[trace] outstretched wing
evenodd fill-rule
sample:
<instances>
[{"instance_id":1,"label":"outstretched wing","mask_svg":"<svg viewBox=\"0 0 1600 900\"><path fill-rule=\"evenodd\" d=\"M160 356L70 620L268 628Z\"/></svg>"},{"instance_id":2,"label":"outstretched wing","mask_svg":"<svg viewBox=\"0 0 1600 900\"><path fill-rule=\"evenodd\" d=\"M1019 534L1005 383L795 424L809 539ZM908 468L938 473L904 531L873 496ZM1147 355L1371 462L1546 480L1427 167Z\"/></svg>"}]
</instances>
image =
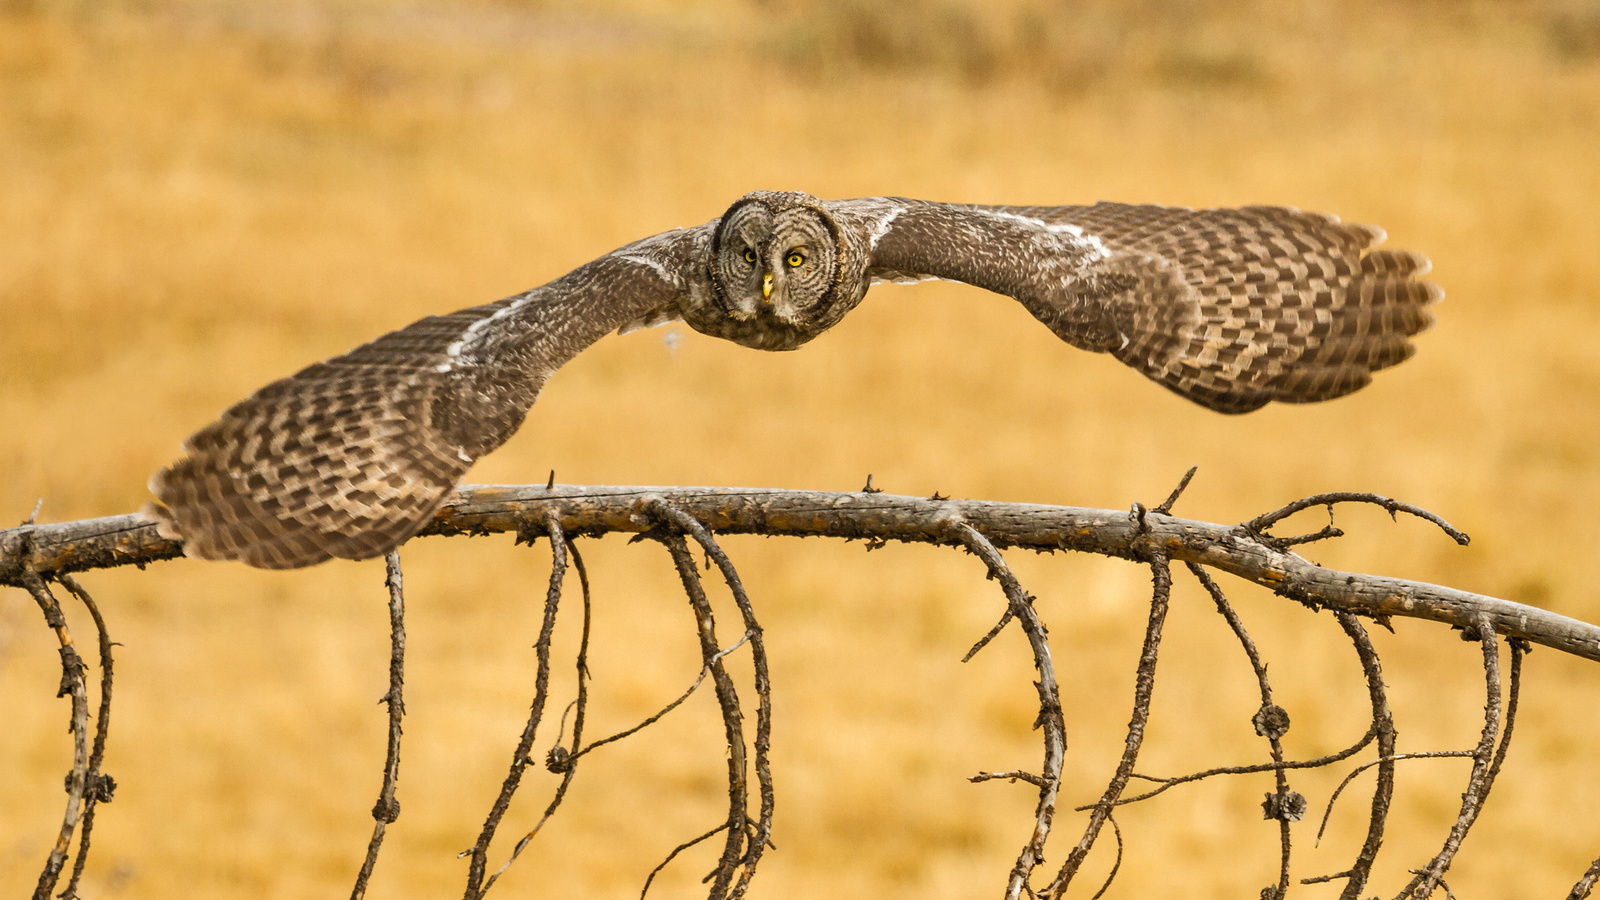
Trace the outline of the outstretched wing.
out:
<instances>
[{"instance_id":1,"label":"outstretched wing","mask_svg":"<svg viewBox=\"0 0 1600 900\"><path fill-rule=\"evenodd\" d=\"M1247 412L1272 401L1313 402L1341 396L1369 384L1372 373L1405 360L1414 352L1408 338L1432 324L1428 306L1443 297L1438 286L1420 279L1430 270L1427 258L1411 252L1373 249L1385 236L1380 228L1341 222L1332 216L1278 207L1203 210L1107 203L1086 207L962 206L886 198L844 202L869 246L869 274L884 281L929 276L963 281L1013 296L1064 340L1086 349L1104 351L1194 402L1228 414Z\"/></svg>"},{"instance_id":2,"label":"outstretched wing","mask_svg":"<svg viewBox=\"0 0 1600 900\"><path fill-rule=\"evenodd\" d=\"M183 444L184 457L150 479L159 502L145 506L164 536L183 541L186 554L205 559L236 559L263 568L297 568L335 557L358 559L384 554L420 530L476 459L502 444L518 428L549 374L593 341L632 320L659 318L688 287L705 228L667 233L629 245L542 287L498 302L426 319L274 383L238 403Z\"/></svg>"}]
</instances>

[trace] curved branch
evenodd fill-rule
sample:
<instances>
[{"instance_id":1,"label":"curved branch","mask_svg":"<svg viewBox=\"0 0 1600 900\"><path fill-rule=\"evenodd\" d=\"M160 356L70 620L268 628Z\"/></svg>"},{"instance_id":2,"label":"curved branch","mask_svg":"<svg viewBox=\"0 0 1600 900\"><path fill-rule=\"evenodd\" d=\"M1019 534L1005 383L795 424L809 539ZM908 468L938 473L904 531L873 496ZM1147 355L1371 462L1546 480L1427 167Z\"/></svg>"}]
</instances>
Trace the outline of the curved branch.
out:
<instances>
[{"instance_id":1,"label":"curved branch","mask_svg":"<svg viewBox=\"0 0 1600 900\"><path fill-rule=\"evenodd\" d=\"M952 544L947 524L956 517L982 532L998 549L1071 550L1134 560L1140 545L1161 549L1175 562L1193 562L1225 571L1307 604L1369 616L1421 618L1470 629L1486 614L1497 632L1600 662L1600 627L1533 607L1440 585L1326 569L1239 528L1170 516L1151 509L1140 521L1131 520L1125 511L985 501L940 500L875 493L810 492L769 489L536 485L532 486L467 486L456 491L422 535L514 533L528 527L543 529L546 515L554 512L565 530L576 535L646 532L654 523L643 507L649 500L664 499L718 533L811 536ZM22 586L28 569L41 575L131 564L141 565L183 555L180 544L157 536L154 523L137 514L0 530L0 584Z\"/></svg>"}]
</instances>

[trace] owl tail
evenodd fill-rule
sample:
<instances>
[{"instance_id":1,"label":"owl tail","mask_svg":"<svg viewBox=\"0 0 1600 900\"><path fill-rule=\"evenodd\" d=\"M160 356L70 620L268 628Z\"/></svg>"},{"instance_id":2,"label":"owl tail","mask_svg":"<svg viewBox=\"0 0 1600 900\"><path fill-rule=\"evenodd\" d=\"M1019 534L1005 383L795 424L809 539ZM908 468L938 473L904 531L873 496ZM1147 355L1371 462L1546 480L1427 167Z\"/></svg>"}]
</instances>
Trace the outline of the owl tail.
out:
<instances>
[{"instance_id":1,"label":"owl tail","mask_svg":"<svg viewBox=\"0 0 1600 900\"><path fill-rule=\"evenodd\" d=\"M1171 222L1151 221L1121 241L1109 240L1111 254L1100 264L1119 291L1108 303L1123 341L1110 351L1118 359L1179 394L1220 413L1244 413L1274 401L1301 403L1332 399L1365 387L1375 372L1408 359L1415 350L1408 339L1434 322L1428 307L1444 296L1440 287L1421 279L1431 268L1425 256L1403 251L1370 249L1385 239L1382 230L1292 209L1255 207L1232 210L1207 210L1203 218L1189 211L1169 211Z\"/></svg>"}]
</instances>

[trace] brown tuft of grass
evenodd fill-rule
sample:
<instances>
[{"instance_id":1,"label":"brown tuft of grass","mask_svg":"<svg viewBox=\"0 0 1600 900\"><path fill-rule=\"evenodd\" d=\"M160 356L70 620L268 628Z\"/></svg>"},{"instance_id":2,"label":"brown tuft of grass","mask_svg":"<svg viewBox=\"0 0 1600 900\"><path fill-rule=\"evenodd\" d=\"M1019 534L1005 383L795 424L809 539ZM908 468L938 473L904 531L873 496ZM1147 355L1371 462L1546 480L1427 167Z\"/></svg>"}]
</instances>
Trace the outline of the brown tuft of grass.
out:
<instances>
[{"instance_id":1,"label":"brown tuft of grass","mask_svg":"<svg viewBox=\"0 0 1600 900\"><path fill-rule=\"evenodd\" d=\"M921 2L900 16L854 0L601 3L155 0L125 5L12 0L0 15L0 515L20 521L43 495L46 521L127 512L187 434L264 382L422 316L513 294L640 236L709 219L753 187L987 202L1288 203L1385 225L1394 245L1428 252L1449 295L1416 358L1347 400L1226 419L1189 406L1107 360L1068 350L1009 301L955 285L884 288L833 332L796 354L763 355L688 333L674 351L657 331L604 340L555 377L519 437L472 473L484 482L686 483L858 489L869 471L889 491L1114 507L1160 500L1189 464L1201 469L1179 512L1236 521L1321 489L1377 490L1436 510L1475 537L1462 551L1419 524L1341 512L1349 538L1315 552L1322 564L1434 580L1599 619L1600 532L1590 511L1600 500L1600 362L1590 340L1600 324L1600 66L1583 45L1585 4L1306 3ZM119 705L106 767L123 786L98 821L86 895L296 898L344 891L354 876L378 784L386 654L381 563L336 563L293 574L178 562L87 577L119 639ZM777 684L778 847L763 865L763 891L933 898L991 891L1012 862L1033 802L1025 787L967 785L970 772L1037 765L1029 668L1019 644L1003 640L963 668L955 662L1002 607L973 560L924 549L730 541L764 618ZM532 643L546 562L503 541L424 541L406 550L412 641L400 818L377 870L375 897L451 892L531 696ZM703 704L588 762L564 808L502 887L561 896L635 891L655 860L717 816L720 726ZM1451 881L1506 898L1560 895L1595 855L1595 778L1594 669L1544 652L1531 658L1516 752ZM1146 573L1121 563L1056 557L1012 560L1051 622L1068 693L1075 803L1089 799L1121 744ZM25 594L0 592L0 894L29 891L54 826L67 759L55 653ZM584 546L597 584L593 731L625 727L681 689L697 667L687 613L661 551L605 540ZM1238 781L1175 794L1119 819L1130 842L1117 892L1241 896L1270 879L1277 836L1257 818L1263 782ZM1180 586L1148 753L1153 772L1259 758L1248 674L1199 590ZM1309 756L1353 739L1363 701L1354 661L1325 622L1264 595L1239 597L1295 722L1289 752ZM1481 702L1473 648L1431 626L1402 624L1381 639L1405 748L1471 745ZM1442 761L1403 768L1383 876L1392 881L1442 841L1465 769ZM1305 852L1297 877L1341 867L1360 840L1357 803L1320 850ZM669 869L663 893L694 893L704 859ZM520 835L542 804L528 799L505 829ZM1314 799L1332 786L1310 775L1296 785Z\"/></svg>"}]
</instances>

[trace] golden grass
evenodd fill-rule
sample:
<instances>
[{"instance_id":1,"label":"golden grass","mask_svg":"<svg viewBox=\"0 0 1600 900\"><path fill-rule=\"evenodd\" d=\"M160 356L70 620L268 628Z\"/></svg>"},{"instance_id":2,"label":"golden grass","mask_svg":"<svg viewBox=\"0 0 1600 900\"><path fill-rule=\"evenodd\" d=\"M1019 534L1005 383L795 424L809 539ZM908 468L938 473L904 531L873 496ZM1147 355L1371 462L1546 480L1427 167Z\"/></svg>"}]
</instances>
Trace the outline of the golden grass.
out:
<instances>
[{"instance_id":1,"label":"golden grass","mask_svg":"<svg viewBox=\"0 0 1600 900\"><path fill-rule=\"evenodd\" d=\"M556 377L520 436L471 475L489 482L685 483L857 489L868 471L890 491L1117 507L1161 498L1189 464L1202 467L1180 511L1227 522L1321 489L1372 489L1432 508L1475 536L1463 551L1422 525L1355 511L1340 516L1352 536L1315 553L1323 563L1448 583L1599 619L1600 361L1591 345L1600 321L1600 71L1578 7L1339 3L1091 4L1073 15L1027 0L973 10L929 0L911 25L859 4L648 3L395 6L151 2L129 11L37 3L0 15L0 512L19 521L42 495L45 521L128 512L186 434L259 384L421 316L514 293L649 232L704 221L756 186L985 202L1290 203L1385 225L1395 245L1427 251L1449 296L1417 359L1337 403L1224 418L1187 405L1111 362L1065 349L1012 303L958 285L884 289L831 334L797 354L763 355L689 334L674 353L655 331L605 340ZM118 700L107 767L123 786L98 823L86 896L336 897L354 876L379 780L385 643L380 563L337 563L290 574L182 562L88 576L120 640ZM778 847L760 877L766 896L964 897L994 891L1027 830L1029 789L964 783L973 770L1037 766L1029 664L1014 634L964 667L955 662L1002 603L973 560L931 550L732 540L769 632L777 691ZM412 634L400 818L378 867L374 896L436 896L458 889L475 825L494 793L529 698L543 558L496 541L424 541L406 551ZM718 816L719 729L704 700L586 764L562 813L508 877L507 892L554 896L630 893L665 851ZM1599 849L1595 669L1542 651L1531 658L1519 747L1451 882L1499 898L1559 896ZM1051 622L1070 707L1072 803L1089 799L1120 745L1147 576L1134 566L1089 559L1015 559ZM0 592L0 894L30 891L58 815L68 758L54 649L25 594ZM693 638L661 551L616 540L585 546L596 580L593 733L628 725L680 690L695 671ZM1196 787L1127 812L1121 895L1250 896L1272 876L1276 833L1257 819L1264 779ZM1147 757L1153 772L1259 757L1249 675L1193 586L1180 588ZM1295 726L1287 741L1297 756L1339 747L1359 733L1362 691L1329 622L1240 590ZM1482 702L1472 649L1435 626L1403 624L1383 641L1404 747L1468 746ZM1443 840L1465 768L1441 761L1404 767L1383 872L1391 882ZM1302 823L1299 877L1342 868L1359 839L1361 802L1353 799L1321 851ZM670 868L661 895L695 894L705 854ZM537 817L542 775L507 824L510 835ZM1333 777L1297 780L1315 803ZM888 59L861 51L871 39L896 42Z\"/></svg>"}]
</instances>

